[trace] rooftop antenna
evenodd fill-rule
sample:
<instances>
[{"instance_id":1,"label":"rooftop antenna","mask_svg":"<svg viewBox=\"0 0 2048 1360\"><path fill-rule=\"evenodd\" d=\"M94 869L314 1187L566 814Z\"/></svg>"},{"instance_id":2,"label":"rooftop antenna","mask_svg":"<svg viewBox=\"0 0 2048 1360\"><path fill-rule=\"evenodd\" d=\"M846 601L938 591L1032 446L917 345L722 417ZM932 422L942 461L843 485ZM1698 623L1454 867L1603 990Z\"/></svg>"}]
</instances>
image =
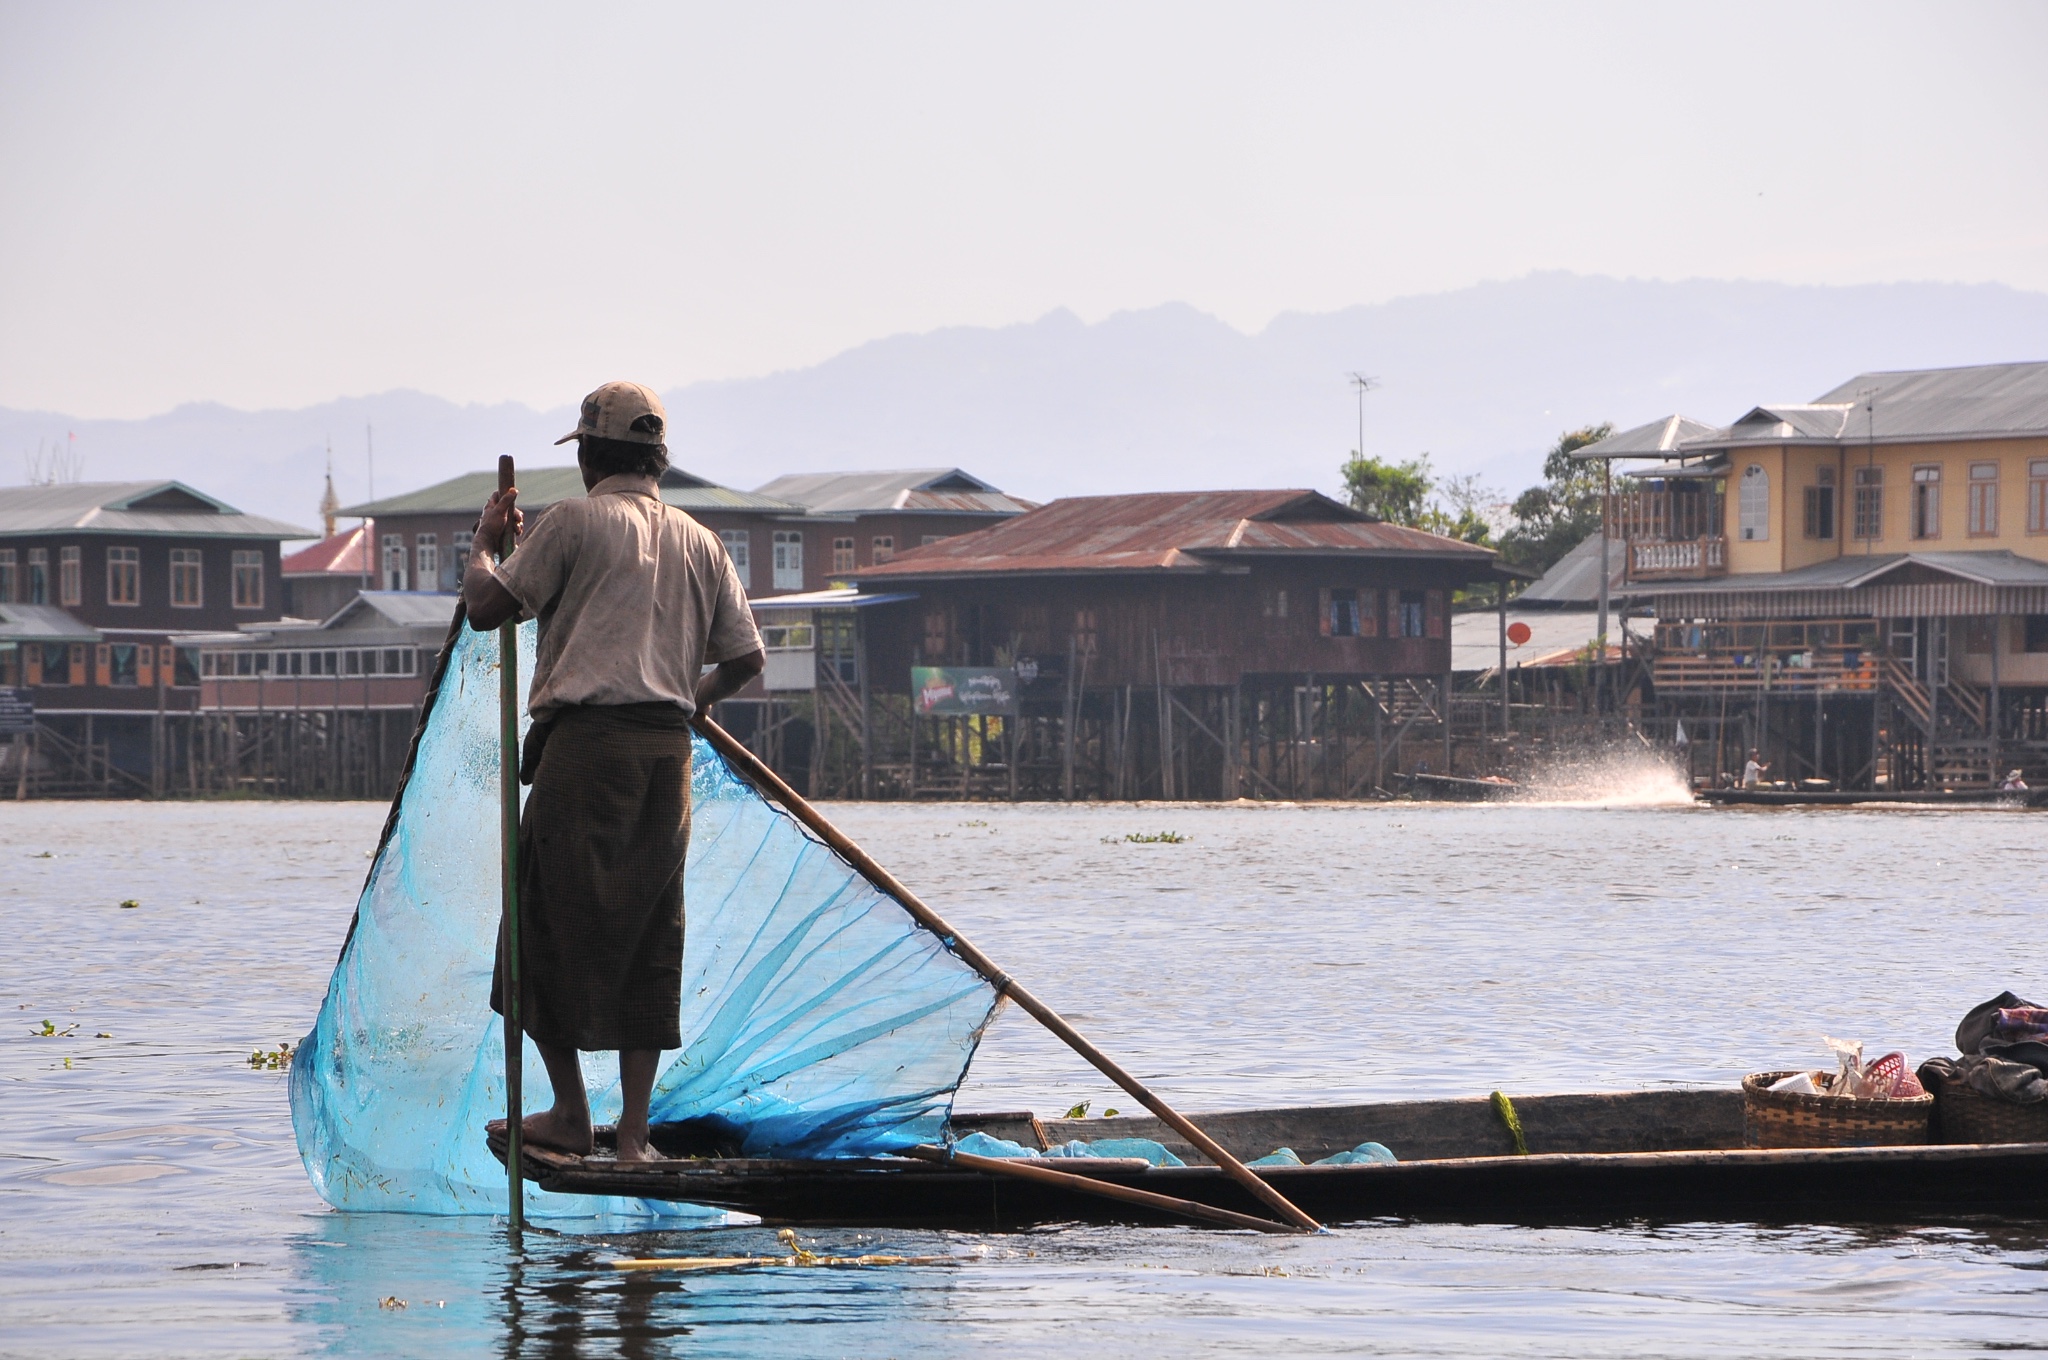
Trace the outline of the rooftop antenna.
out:
<instances>
[{"instance_id":1,"label":"rooftop antenna","mask_svg":"<svg viewBox=\"0 0 2048 1360\"><path fill-rule=\"evenodd\" d=\"M1363 441L1363 420L1364 398L1368 392L1379 388L1382 384L1376 377L1353 371L1349 376L1349 382L1356 389L1358 409L1358 442L1355 453L1358 458L1364 458Z\"/></svg>"}]
</instances>

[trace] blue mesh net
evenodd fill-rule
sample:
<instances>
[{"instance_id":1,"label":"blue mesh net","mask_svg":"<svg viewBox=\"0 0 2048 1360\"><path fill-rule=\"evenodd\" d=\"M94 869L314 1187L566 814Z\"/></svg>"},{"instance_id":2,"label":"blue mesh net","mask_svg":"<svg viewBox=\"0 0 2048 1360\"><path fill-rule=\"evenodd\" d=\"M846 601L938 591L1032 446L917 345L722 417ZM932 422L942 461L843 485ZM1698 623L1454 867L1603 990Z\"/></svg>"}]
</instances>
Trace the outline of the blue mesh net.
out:
<instances>
[{"instance_id":1,"label":"blue mesh net","mask_svg":"<svg viewBox=\"0 0 2048 1360\"><path fill-rule=\"evenodd\" d=\"M707 1120L753 1156L836 1157L874 1155L942 1137L952 1098L998 1001L993 988L904 911L745 783L699 738L693 773L693 826L685 877L687 927L681 1017L685 1049L663 1054L651 1110L654 1121ZM343 1209L457 1213L501 1212L507 1205L506 1173L484 1144L484 1122L504 1115L502 1024L488 1006L499 909L498 667L496 637L462 629L440 669L407 780L393 808L317 1021L291 1068L290 1092L297 1143L312 1183L328 1202ZM595 1118L609 1122L620 1109L615 1054L584 1057ZM530 1191L530 1213L579 1215L656 1207ZM529 1112L549 1102L546 1074L529 1042L522 1076ZM522 675L531 675L535 631L521 629Z\"/></svg>"}]
</instances>

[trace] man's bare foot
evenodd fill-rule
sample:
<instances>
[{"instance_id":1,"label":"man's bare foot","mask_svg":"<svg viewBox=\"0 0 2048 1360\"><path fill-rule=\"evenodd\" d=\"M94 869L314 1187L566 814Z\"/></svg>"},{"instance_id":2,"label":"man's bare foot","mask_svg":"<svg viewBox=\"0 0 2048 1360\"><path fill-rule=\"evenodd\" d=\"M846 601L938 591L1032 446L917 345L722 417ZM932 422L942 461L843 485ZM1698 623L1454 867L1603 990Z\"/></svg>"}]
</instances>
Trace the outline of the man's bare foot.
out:
<instances>
[{"instance_id":1,"label":"man's bare foot","mask_svg":"<svg viewBox=\"0 0 2048 1360\"><path fill-rule=\"evenodd\" d=\"M541 1113L527 1116L522 1121L523 1141L534 1145L579 1156L588 1156L593 1150L592 1128L587 1116L579 1119L554 1108Z\"/></svg>"},{"instance_id":2,"label":"man's bare foot","mask_svg":"<svg viewBox=\"0 0 2048 1360\"><path fill-rule=\"evenodd\" d=\"M650 1147L645 1132L629 1133L622 1129L619 1134L616 1159L621 1162L650 1162L664 1160L661 1154Z\"/></svg>"}]
</instances>

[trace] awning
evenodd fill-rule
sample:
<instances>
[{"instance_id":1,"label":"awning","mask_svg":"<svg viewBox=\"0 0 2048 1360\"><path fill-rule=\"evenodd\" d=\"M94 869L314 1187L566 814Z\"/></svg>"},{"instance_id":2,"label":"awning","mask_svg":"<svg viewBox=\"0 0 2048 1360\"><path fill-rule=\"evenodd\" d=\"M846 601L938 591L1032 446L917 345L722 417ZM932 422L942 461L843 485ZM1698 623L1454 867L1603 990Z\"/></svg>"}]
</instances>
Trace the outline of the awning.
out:
<instances>
[{"instance_id":1,"label":"awning","mask_svg":"<svg viewBox=\"0 0 2048 1360\"><path fill-rule=\"evenodd\" d=\"M917 594L908 592L882 593L862 593L858 588L849 587L753 599L748 602L755 612L774 610L803 610L859 608L910 601L918 598Z\"/></svg>"}]
</instances>

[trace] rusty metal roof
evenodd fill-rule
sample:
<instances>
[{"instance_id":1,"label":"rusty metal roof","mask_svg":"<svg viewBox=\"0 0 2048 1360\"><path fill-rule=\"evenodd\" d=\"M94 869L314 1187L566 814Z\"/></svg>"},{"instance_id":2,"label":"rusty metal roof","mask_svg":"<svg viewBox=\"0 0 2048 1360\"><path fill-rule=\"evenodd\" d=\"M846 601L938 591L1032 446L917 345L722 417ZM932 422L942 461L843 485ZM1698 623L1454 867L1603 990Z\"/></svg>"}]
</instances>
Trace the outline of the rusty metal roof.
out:
<instances>
[{"instance_id":1,"label":"rusty metal roof","mask_svg":"<svg viewBox=\"0 0 2048 1360\"><path fill-rule=\"evenodd\" d=\"M899 554L893 561L858 572L860 581L1005 573L1060 574L1114 571L1207 572L1248 557L1278 555L1457 558L1490 570L1493 550L1419 530L1376 521L1314 490L1266 490L1156 493L1060 499L997 525Z\"/></svg>"},{"instance_id":2,"label":"rusty metal roof","mask_svg":"<svg viewBox=\"0 0 2048 1360\"><path fill-rule=\"evenodd\" d=\"M285 576L323 576L327 575L360 576L369 574L370 566L365 546L368 536L365 524L335 534L283 558L280 569ZM369 521L369 532L374 534L374 521Z\"/></svg>"}]
</instances>

